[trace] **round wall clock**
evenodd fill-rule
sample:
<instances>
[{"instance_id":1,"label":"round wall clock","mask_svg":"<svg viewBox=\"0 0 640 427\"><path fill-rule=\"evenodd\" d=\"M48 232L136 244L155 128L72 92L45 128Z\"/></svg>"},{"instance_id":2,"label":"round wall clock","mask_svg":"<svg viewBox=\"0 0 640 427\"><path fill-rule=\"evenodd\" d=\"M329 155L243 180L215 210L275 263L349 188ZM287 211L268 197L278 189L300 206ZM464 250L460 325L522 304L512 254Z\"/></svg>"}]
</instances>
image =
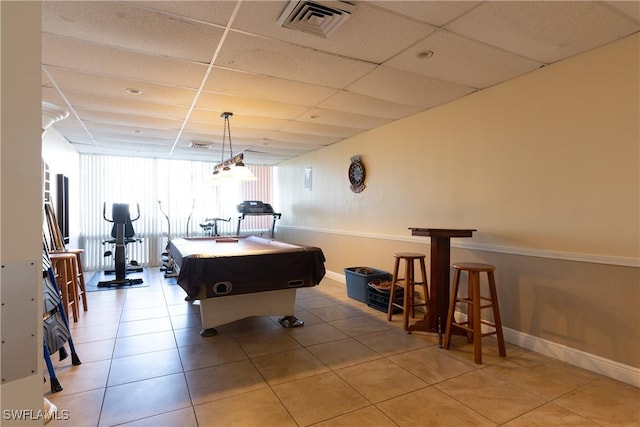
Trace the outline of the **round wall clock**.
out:
<instances>
[{"instance_id":1,"label":"round wall clock","mask_svg":"<svg viewBox=\"0 0 640 427\"><path fill-rule=\"evenodd\" d=\"M350 188L353 192L358 193L364 190L365 186L364 182L365 180L365 168L360 158L357 154L351 157L351 163L348 170L348 177L351 184Z\"/></svg>"}]
</instances>

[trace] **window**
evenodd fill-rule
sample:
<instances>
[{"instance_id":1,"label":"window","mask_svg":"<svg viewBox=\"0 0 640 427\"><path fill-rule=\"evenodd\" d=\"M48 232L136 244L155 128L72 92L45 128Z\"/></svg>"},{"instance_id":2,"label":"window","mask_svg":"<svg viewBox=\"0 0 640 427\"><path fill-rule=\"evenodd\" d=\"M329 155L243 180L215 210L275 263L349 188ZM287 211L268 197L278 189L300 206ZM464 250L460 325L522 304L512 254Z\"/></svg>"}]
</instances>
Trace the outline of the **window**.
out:
<instances>
[{"instance_id":1,"label":"window","mask_svg":"<svg viewBox=\"0 0 640 427\"><path fill-rule=\"evenodd\" d=\"M171 238L204 235L202 225L207 218L230 218L230 222L219 222L218 232L222 235L236 235L238 214L236 207L242 200L259 200L271 202L271 166L247 165L259 180L216 187L206 184L213 168L210 162L89 155L80 155L80 218L81 242L85 252L83 259L87 270L102 270L113 266L113 259L102 256L106 250L112 250L111 246L101 243L110 238L113 223L104 220L103 213L111 220L111 203L129 203L132 217L137 216L137 205L140 210L140 218L132 223L137 237L143 239L141 243L129 244L128 252L130 260L135 260L145 267L159 265L161 254L166 246L169 227ZM271 216L247 217L242 223L241 234L268 234L271 226ZM159 202L169 219L170 225L160 210Z\"/></svg>"}]
</instances>

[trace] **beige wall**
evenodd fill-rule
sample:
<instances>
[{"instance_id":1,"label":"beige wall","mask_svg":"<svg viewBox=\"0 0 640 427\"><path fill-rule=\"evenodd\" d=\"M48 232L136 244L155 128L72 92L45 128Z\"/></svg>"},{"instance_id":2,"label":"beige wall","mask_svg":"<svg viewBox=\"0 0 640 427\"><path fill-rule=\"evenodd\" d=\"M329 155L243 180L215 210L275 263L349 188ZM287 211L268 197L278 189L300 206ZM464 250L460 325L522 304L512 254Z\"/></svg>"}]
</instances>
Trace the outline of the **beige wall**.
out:
<instances>
[{"instance_id":1,"label":"beige wall","mask_svg":"<svg viewBox=\"0 0 640 427\"><path fill-rule=\"evenodd\" d=\"M522 77L284 163L277 167L277 194L274 204L283 215L276 233L280 239L323 247L329 270L340 273L348 266L367 265L390 270L395 250L420 250L428 254L428 241L410 237L409 227L478 228L472 239L453 239L452 260L480 260L496 264L505 327L633 367L640 367L640 318L637 308L640 297L640 123L639 51L640 36L636 35ZM366 189L360 194L351 193L346 175L351 155L360 154L367 170ZM304 167L313 168L313 190L304 190Z\"/></svg>"},{"instance_id":2,"label":"beige wall","mask_svg":"<svg viewBox=\"0 0 640 427\"><path fill-rule=\"evenodd\" d=\"M63 174L69 178L69 209L70 243L69 247L73 248L78 246L78 242L80 222L79 204L80 190L79 153L55 128L55 124L45 132L42 138L42 160L48 164L51 176L52 184L52 195L54 202L54 207L57 207L55 201L57 196L56 181L56 174ZM65 120L73 120L69 118Z\"/></svg>"},{"instance_id":3,"label":"beige wall","mask_svg":"<svg viewBox=\"0 0 640 427\"><path fill-rule=\"evenodd\" d=\"M29 273L21 273L15 280L0 283L0 293L4 304L6 294L20 295L12 302L25 307L20 311L24 317L34 319L36 336L24 335L26 340L32 343L30 350L20 354L10 356L16 358L36 358L35 371L12 381L7 381L0 386L2 413L1 425L42 425L42 418L37 419L37 411L43 409L42 334L41 318L42 314L41 268L42 250L42 196L41 163L40 22L40 4L36 2L13 2L1 1L0 5L1 21L1 103L2 115L0 149L0 257L3 267L9 270L14 265L33 262L36 266L33 270L33 276ZM23 420L19 421L6 416L4 410L33 410L32 415L22 411ZM13 319L12 323L5 321L0 325L4 337L22 319ZM31 303L27 297L22 301L15 300L33 293L41 298ZM10 361L3 357L2 366L10 366Z\"/></svg>"}]
</instances>

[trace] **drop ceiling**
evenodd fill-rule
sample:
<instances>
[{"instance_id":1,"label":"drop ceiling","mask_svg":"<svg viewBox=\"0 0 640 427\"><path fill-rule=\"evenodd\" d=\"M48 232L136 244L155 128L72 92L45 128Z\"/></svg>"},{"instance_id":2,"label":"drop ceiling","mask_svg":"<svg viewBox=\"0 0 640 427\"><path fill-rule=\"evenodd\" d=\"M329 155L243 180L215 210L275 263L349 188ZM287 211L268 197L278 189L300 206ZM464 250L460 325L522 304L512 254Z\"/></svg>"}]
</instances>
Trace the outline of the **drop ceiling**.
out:
<instances>
[{"instance_id":1,"label":"drop ceiling","mask_svg":"<svg viewBox=\"0 0 640 427\"><path fill-rule=\"evenodd\" d=\"M223 111L234 112L230 122L233 153L245 152L245 163L272 165L487 88L640 31L640 2L525 1L392 1L348 2L349 12L327 36L280 26L282 13L295 5L288 1L162 1L118 2L46 1L42 3L42 100L66 109L71 115L53 126L81 153L90 153L214 161L230 156L228 145L222 154ZM323 5L340 7L340 2L316 2ZM328 18L311 16L310 25Z\"/></svg>"}]
</instances>

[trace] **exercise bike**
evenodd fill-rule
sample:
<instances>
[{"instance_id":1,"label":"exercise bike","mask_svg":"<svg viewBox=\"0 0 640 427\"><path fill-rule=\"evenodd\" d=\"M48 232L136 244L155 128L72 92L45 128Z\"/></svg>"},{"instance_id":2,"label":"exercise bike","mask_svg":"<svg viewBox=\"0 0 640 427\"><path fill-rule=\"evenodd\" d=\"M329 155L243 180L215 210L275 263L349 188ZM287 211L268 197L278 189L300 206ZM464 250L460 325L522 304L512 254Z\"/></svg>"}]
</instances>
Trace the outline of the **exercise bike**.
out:
<instances>
[{"instance_id":1,"label":"exercise bike","mask_svg":"<svg viewBox=\"0 0 640 427\"><path fill-rule=\"evenodd\" d=\"M142 272L143 268L139 266L136 261L127 262L127 244L141 241L141 239L135 238L135 232L131 223L140 218L140 211L139 204L137 204L137 216L132 219L130 215L128 204L116 203L112 204L112 219L106 218L106 202L103 207L103 218L107 221L113 223L111 235L113 239L103 241L103 244L115 244L114 266L114 270L106 270L105 274L115 274L115 280L100 281L97 286L104 287L141 284L144 280L141 278L127 278L127 273L134 272ZM105 257L114 255L111 251L104 252Z\"/></svg>"},{"instance_id":2,"label":"exercise bike","mask_svg":"<svg viewBox=\"0 0 640 427\"><path fill-rule=\"evenodd\" d=\"M230 222L231 217L226 219L217 217L215 218L205 218L204 223L200 224L205 236L209 236L216 237L220 236L218 230L218 221Z\"/></svg>"}]
</instances>

